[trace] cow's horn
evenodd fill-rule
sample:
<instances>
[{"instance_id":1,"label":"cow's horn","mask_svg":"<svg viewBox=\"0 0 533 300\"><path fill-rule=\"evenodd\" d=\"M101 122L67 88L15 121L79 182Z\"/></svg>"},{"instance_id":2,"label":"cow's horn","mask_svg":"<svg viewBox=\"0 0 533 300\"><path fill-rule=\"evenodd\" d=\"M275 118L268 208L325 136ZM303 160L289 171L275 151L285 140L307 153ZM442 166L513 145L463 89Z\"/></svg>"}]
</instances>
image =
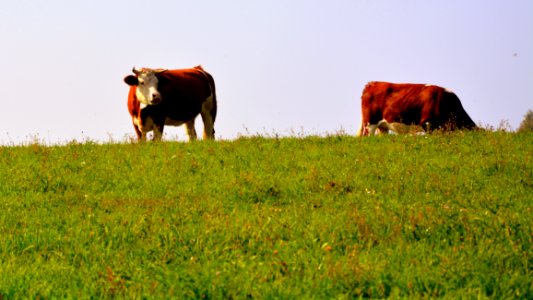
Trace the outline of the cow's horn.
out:
<instances>
[{"instance_id":1,"label":"cow's horn","mask_svg":"<svg viewBox=\"0 0 533 300\"><path fill-rule=\"evenodd\" d=\"M135 65L132 70L132 72L136 75L138 75L142 72L140 70L136 69Z\"/></svg>"}]
</instances>

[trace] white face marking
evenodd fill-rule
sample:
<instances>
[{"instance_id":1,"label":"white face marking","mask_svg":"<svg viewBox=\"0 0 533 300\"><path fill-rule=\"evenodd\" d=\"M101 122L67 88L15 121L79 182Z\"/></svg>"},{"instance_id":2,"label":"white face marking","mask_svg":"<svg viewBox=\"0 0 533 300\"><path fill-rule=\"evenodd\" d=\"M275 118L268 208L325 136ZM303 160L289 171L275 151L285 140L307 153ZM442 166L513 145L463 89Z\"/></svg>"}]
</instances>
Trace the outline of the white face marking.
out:
<instances>
[{"instance_id":1,"label":"white face marking","mask_svg":"<svg viewBox=\"0 0 533 300\"><path fill-rule=\"evenodd\" d=\"M139 82L136 90L136 94L137 98L141 103L141 109L144 108L142 105L154 105L159 103L161 99L161 95L157 89L158 85L158 80L153 71L141 71L138 75L138 80Z\"/></svg>"},{"instance_id":2,"label":"white face marking","mask_svg":"<svg viewBox=\"0 0 533 300\"><path fill-rule=\"evenodd\" d=\"M387 130L389 133L396 134L423 134L424 132L423 128L421 126L413 124L407 124L396 122L394 122L390 123L385 120L383 120L378 123L378 129L379 129L381 133L385 133Z\"/></svg>"},{"instance_id":3,"label":"white face marking","mask_svg":"<svg viewBox=\"0 0 533 300\"><path fill-rule=\"evenodd\" d=\"M389 134L389 133L391 130L391 124L390 124L384 119L380 121L379 121L377 125L377 129L379 130L379 134Z\"/></svg>"}]
</instances>

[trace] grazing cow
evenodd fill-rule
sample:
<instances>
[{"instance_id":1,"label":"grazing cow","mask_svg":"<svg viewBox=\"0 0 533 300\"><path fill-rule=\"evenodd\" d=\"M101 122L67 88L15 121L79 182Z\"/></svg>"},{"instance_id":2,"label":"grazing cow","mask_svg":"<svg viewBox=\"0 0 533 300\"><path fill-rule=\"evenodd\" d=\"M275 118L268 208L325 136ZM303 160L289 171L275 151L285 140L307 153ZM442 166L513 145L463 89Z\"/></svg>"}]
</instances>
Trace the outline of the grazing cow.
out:
<instances>
[{"instance_id":1,"label":"grazing cow","mask_svg":"<svg viewBox=\"0 0 533 300\"><path fill-rule=\"evenodd\" d=\"M132 118L133 125L139 141L144 141L148 132L153 131L153 140L160 140L163 133L164 125L178 126L185 124L188 137L190 141L198 139L194 124L196 118L200 113L204 126L203 139L214 139L214 122L216 117L217 107L214 78L199 65L193 68L174 70L145 68L132 70L135 75L129 75L124 78L125 83L129 85L128 108Z\"/></svg>"},{"instance_id":2,"label":"grazing cow","mask_svg":"<svg viewBox=\"0 0 533 300\"><path fill-rule=\"evenodd\" d=\"M477 127L465 111L459 99L454 93L439 86L420 84L397 84L385 82L369 82L365 87L362 94L362 122L357 136L374 135L379 124L381 128L392 129L386 124L402 123L408 125L419 125L427 132L433 129L451 130L460 129L473 129Z\"/></svg>"}]
</instances>

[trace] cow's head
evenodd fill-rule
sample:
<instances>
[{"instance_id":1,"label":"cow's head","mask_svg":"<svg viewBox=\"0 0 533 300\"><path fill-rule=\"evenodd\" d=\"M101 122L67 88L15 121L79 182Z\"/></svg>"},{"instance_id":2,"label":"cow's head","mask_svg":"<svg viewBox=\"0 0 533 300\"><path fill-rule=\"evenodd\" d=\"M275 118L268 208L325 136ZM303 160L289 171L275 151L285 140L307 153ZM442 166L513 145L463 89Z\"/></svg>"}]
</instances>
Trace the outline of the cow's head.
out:
<instances>
[{"instance_id":1,"label":"cow's head","mask_svg":"<svg viewBox=\"0 0 533 300\"><path fill-rule=\"evenodd\" d=\"M166 70L157 69L157 70L146 68L137 69L134 67L132 71L135 75L129 75L124 78L125 83L131 86L136 86L136 96L139 101L143 104L148 105L155 105L161 102L162 98L158 90L159 81L156 75Z\"/></svg>"}]
</instances>

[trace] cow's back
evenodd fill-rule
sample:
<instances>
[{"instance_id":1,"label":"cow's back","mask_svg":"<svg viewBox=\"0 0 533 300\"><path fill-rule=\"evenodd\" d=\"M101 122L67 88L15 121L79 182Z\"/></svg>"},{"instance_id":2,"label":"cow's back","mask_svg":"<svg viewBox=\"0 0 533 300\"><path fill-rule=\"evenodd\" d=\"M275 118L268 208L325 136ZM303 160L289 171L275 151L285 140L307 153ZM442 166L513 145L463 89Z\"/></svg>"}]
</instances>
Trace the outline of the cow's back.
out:
<instances>
[{"instance_id":1,"label":"cow's back","mask_svg":"<svg viewBox=\"0 0 533 300\"><path fill-rule=\"evenodd\" d=\"M369 82L363 91L362 100L362 106L363 122L372 124L376 124L384 118L389 122L396 122L408 124L420 124L422 112L430 109L432 105L428 105L428 100L431 104L431 98L439 91L434 88L429 88L425 85L421 84L399 84L384 82Z\"/></svg>"},{"instance_id":2,"label":"cow's back","mask_svg":"<svg viewBox=\"0 0 533 300\"><path fill-rule=\"evenodd\" d=\"M463 108L459 99L454 93L438 86L423 84L401 84L385 82L369 82L365 87L361 97L362 123L358 135L364 135L368 134L368 126L373 125L377 125L382 119L389 123L401 123L409 125L413 124L421 126L424 128L442 128L452 130L458 128L475 128L475 124L470 118Z\"/></svg>"},{"instance_id":3,"label":"cow's back","mask_svg":"<svg viewBox=\"0 0 533 300\"><path fill-rule=\"evenodd\" d=\"M162 101L158 108L164 111L170 119L177 120L188 120L192 119L200 113L202 104L211 94L211 90L209 80L205 73L195 68L190 69L168 70L157 75L159 82L158 90L161 95Z\"/></svg>"}]
</instances>

